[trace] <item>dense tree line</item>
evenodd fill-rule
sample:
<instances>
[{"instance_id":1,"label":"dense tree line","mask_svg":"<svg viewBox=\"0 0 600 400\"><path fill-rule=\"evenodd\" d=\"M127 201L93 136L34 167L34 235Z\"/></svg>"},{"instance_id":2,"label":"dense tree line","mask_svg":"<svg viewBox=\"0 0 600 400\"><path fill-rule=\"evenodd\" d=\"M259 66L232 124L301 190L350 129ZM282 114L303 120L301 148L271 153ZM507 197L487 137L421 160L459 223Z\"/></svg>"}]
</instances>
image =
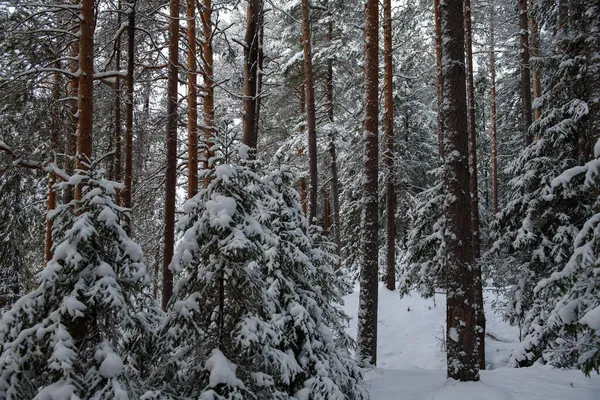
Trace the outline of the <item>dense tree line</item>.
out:
<instances>
[{"instance_id":1,"label":"dense tree line","mask_svg":"<svg viewBox=\"0 0 600 400\"><path fill-rule=\"evenodd\" d=\"M458 0L401 2L349 1L187 1L87 0L24 2L0 1L0 309L4 313L0 325L0 393L9 399L57 395L84 398L306 398L366 398L361 367L377 362L377 290L419 291L424 296L446 293L448 377L474 381L485 367L483 289L488 286L505 293L504 316L521 329L521 343L510 359L515 367L540 362L590 371L599 368L598 192L599 120L600 10L594 1L507 0L499 1ZM354 281L361 284L357 343L344 332L347 317L339 306Z\"/></svg>"}]
</instances>

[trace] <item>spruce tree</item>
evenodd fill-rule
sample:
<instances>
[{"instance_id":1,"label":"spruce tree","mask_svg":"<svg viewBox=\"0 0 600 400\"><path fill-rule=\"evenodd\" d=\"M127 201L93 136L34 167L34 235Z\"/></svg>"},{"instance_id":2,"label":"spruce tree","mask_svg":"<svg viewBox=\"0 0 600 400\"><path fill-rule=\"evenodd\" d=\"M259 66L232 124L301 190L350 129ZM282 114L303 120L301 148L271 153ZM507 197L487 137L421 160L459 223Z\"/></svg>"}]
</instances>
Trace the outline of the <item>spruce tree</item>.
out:
<instances>
[{"instance_id":1,"label":"spruce tree","mask_svg":"<svg viewBox=\"0 0 600 400\"><path fill-rule=\"evenodd\" d=\"M141 248L127 236L121 225L128 217L128 210L116 206L113 200L119 185L104 179L96 163L86 164L88 170L79 170L66 185L80 185L82 198L58 207L54 213L54 255L37 277L38 287L18 300L9 312L4 314L0 323L0 340L3 344L0 360L0 397L11 399L39 398L122 399L140 397L144 392L142 378L148 369L145 347L153 334L153 326L160 315L146 294L148 279Z\"/></svg>"}]
</instances>

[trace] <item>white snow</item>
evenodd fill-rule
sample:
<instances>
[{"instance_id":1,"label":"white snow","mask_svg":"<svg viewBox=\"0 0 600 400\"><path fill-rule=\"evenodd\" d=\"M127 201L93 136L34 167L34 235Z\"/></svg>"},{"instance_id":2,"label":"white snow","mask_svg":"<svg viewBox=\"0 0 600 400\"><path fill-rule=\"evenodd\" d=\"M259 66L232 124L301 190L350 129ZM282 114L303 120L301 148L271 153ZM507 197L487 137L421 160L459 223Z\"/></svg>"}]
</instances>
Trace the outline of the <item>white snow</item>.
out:
<instances>
[{"instance_id":1,"label":"white snow","mask_svg":"<svg viewBox=\"0 0 600 400\"><path fill-rule=\"evenodd\" d=\"M580 322L587 325L588 326L592 329L596 330L600 330L600 306L597 307L589 311L581 318Z\"/></svg>"},{"instance_id":2,"label":"white snow","mask_svg":"<svg viewBox=\"0 0 600 400\"><path fill-rule=\"evenodd\" d=\"M481 381L466 383L446 379L446 354L441 349L441 341L445 334L445 295L439 294L433 299L424 299L414 293L401 299L397 291L391 292L382 285L379 289L378 358L377 368L368 372L366 376L368 389L372 400L519 400L527 399L552 400L596 400L600 398L600 376L592 375L589 379L579 370L559 370L541 366L526 368L507 368L508 362L511 353L518 343L518 329L509 325L502 320L502 316L493 312L491 304L496 298L494 292L486 289L485 296L486 326L487 330L486 345L486 370L481 372ZM358 298L358 287L355 292L345 297L345 310L352 318L348 332L356 338ZM596 313L600 319L600 310L593 310L587 314ZM591 322L596 320L595 315L590 318Z\"/></svg>"},{"instance_id":3,"label":"white snow","mask_svg":"<svg viewBox=\"0 0 600 400\"><path fill-rule=\"evenodd\" d=\"M113 378L119 376L123 372L124 366L120 356L113 352L109 352L105 357L101 364L99 368L99 372L102 377L107 378Z\"/></svg>"},{"instance_id":4,"label":"white snow","mask_svg":"<svg viewBox=\"0 0 600 400\"><path fill-rule=\"evenodd\" d=\"M210 373L209 380L209 386L214 388L220 384L225 384L230 386L243 388L244 386L241 380L236 377L236 365L230 362L224 354L219 349L214 349L212 352L211 357L206 361L205 366Z\"/></svg>"},{"instance_id":5,"label":"white snow","mask_svg":"<svg viewBox=\"0 0 600 400\"><path fill-rule=\"evenodd\" d=\"M216 227L220 227L227 228L232 221L232 217L235 213L236 207L236 202L233 198L216 194L212 196L212 199L206 202L206 208L209 213L211 226Z\"/></svg>"}]
</instances>

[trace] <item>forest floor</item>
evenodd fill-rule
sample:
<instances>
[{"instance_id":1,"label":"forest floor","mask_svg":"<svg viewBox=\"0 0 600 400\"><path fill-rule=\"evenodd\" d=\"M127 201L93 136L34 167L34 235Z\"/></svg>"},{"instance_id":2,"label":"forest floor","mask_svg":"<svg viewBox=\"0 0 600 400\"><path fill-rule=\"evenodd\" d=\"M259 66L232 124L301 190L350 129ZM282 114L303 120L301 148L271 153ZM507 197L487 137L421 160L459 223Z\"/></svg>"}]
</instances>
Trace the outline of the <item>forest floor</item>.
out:
<instances>
[{"instance_id":1,"label":"forest floor","mask_svg":"<svg viewBox=\"0 0 600 400\"><path fill-rule=\"evenodd\" d=\"M445 295L436 295L435 299L424 299L415 294L400 299L397 291L392 292L379 285L378 360L377 368L367 373L367 384L373 400L535 400L600 400L600 375L594 374L589 378L577 370L560 370L542 366L516 369L507 367L508 358L518 342L519 330L502 321L502 316L494 312L492 304L497 298L493 291L485 291L485 305L487 330L486 345L486 370L481 372L481 381L476 383L463 383L446 379L446 353L441 350L445 328ZM352 318L348 333L355 337L356 333L358 301L358 287L353 293L345 297L345 310Z\"/></svg>"}]
</instances>

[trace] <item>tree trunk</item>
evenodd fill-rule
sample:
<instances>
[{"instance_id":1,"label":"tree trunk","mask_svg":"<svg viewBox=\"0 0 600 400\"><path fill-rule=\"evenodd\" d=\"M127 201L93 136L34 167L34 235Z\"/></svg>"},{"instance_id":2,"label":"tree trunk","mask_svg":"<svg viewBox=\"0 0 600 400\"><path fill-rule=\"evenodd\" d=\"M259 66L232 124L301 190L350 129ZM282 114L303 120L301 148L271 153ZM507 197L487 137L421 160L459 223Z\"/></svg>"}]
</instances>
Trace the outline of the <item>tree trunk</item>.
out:
<instances>
[{"instance_id":1,"label":"tree trunk","mask_svg":"<svg viewBox=\"0 0 600 400\"><path fill-rule=\"evenodd\" d=\"M186 12L187 24L187 41L188 83L187 87L188 91L188 119L187 123L188 133L188 198L194 197L198 192L198 104L197 100L198 96L197 91L196 33L196 0L187 0Z\"/></svg>"},{"instance_id":2,"label":"tree trunk","mask_svg":"<svg viewBox=\"0 0 600 400\"><path fill-rule=\"evenodd\" d=\"M378 273L378 122L378 18L379 14L377 1L371 0L365 2L364 15L364 118L363 123L365 147L364 156L364 166L365 172L363 192L363 208L361 226L363 256L361 262L358 327L357 342L357 355L366 362L376 366L377 356Z\"/></svg>"},{"instance_id":3,"label":"tree trunk","mask_svg":"<svg viewBox=\"0 0 600 400\"><path fill-rule=\"evenodd\" d=\"M522 116L524 140L526 146L532 143L532 138L529 132L529 128L532 124L531 99L531 79L529 53L528 13L527 12L527 0L518 0L519 23L520 33L520 60L521 82Z\"/></svg>"},{"instance_id":4,"label":"tree trunk","mask_svg":"<svg viewBox=\"0 0 600 400\"><path fill-rule=\"evenodd\" d=\"M339 187L339 182L337 160L337 155L335 142L336 138L336 132L330 129L329 147L332 197L333 207L333 221L334 235L336 247L336 254L338 258L338 262L335 267L339 268L341 264L341 233L340 210ZM333 63L330 57L327 66L327 74L326 91L328 108L327 112L329 123L333 125L334 121L333 78ZM330 43L333 41L333 25L330 4L328 4L329 10L328 39Z\"/></svg>"},{"instance_id":5,"label":"tree trunk","mask_svg":"<svg viewBox=\"0 0 600 400\"><path fill-rule=\"evenodd\" d=\"M52 162L56 162L56 155L59 149L61 119L59 102L61 98L61 76L59 72L53 72L52 97L53 100L51 114L51 132L50 153L52 158ZM52 231L53 227L53 221L47 214L46 219L45 246L45 262L50 261L53 255L52 251L53 243ZM50 172L48 176L48 190L47 211L49 212L56 209L57 201L57 195L53 185L56 183L56 173ZM60 69L60 65L57 65L57 69Z\"/></svg>"},{"instance_id":6,"label":"tree trunk","mask_svg":"<svg viewBox=\"0 0 600 400\"><path fill-rule=\"evenodd\" d=\"M175 231L176 174L177 162L177 124L178 120L177 99L178 78L179 24L179 0L170 0L169 45L168 83L167 102L167 121L166 136L167 158L165 193L165 210L164 217L165 221L163 261L163 276L162 307L165 311L173 293L173 275L169 267L174 253Z\"/></svg>"},{"instance_id":7,"label":"tree trunk","mask_svg":"<svg viewBox=\"0 0 600 400\"><path fill-rule=\"evenodd\" d=\"M204 169L208 169L211 167L210 160L213 156L211 149L213 145L212 138L215 132L214 97L213 55L212 26L212 0L204 0L201 15L204 39L202 45L203 81L203 107L204 121L203 134L205 143L204 160ZM205 181L205 186L208 182L209 181Z\"/></svg>"},{"instance_id":8,"label":"tree trunk","mask_svg":"<svg viewBox=\"0 0 600 400\"><path fill-rule=\"evenodd\" d=\"M93 107L93 94L94 54L95 7L94 0L82 0L81 5L81 15L79 45L79 68L82 72L79 76L78 91L78 121L77 144L77 168L83 170L87 169L92 156ZM82 197L82 187L78 185L75 191L75 198L79 201Z\"/></svg>"},{"instance_id":9,"label":"tree trunk","mask_svg":"<svg viewBox=\"0 0 600 400\"><path fill-rule=\"evenodd\" d=\"M305 76L306 100L307 127L308 135L309 180L308 196L309 198L309 221L312 225L316 219L317 215L317 195L318 191L317 170L317 151L316 128L316 121L315 98L313 70L311 48L311 33L309 15L309 4L308 0L302 0L303 22L303 42L304 54Z\"/></svg>"},{"instance_id":10,"label":"tree trunk","mask_svg":"<svg viewBox=\"0 0 600 400\"><path fill-rule=\"evenodd\" d=\"M494 215L499 212L498 180L497 147L497 110L496 87L495 60L495 13L494 4L490 2L490 73L491 87L490 91L491 103L491 135L492 147L491 151L492 177L492 202Z\"/></svg>"},{"instance_id":11,"label":"tree trunk","mask_svg":"<svg viewBox=\"0 0 600 400\"><path fill-rule=\"evenodd\" d=\"M124 180L124 188L121 194L122 205L126 208L132 209L133 160L133 112L134 74L135 52L135 9L136 1L129 2L128 17L128 26L127 30L128 36L127 50L128 54L126 82L126 94L125 111L126 115L125 128L125 157ZM126 233L131 234L131 223L129 220L125 226Z\"/></svg>"},{"instance_id":12,"label":"tree trunk","mask_svg":"<svg viewBox=\"0 0 600 400\"><path fill-rule=\"evenodd\" d=\"M479 377L478 359L475 355L474 299L473 258L470 190L468 156L468 136L465 74L464 27L463 0L446 0L440 3L440 16L442 27L442 65L444 88L443 98L447 100L442 110L446 156L444 162L444 187L447 198L445 208L447 223L445 230L445 239L447 247L447 306L446 311L447 321L447 373L449 378L464 381L477 381Z\"/></svg>"},{"instance_id":13,"label":"tree trunk","mask_svg":"<svg viewBox=\"0 0 600 400\"><path fill-rule=\"evenodd\" d=\"M251 156L256 153L257 141L257 95L259 72L259 56L260 20L262 12L262 0L249 0L247 11L247 21L244 53L245 51L244 80L244 104L243 127L243 135L242 139L243 143L253 150Z\"/></svg>"},{"instance_id":14,"label":"tree trunk","mask_svg":"<svg viewBox=\"0 0 600 400\"><path fill-rule=\"evenodd\" d=\"M474 304L475 318L475 323L477 327L477 341L476 350L480 369L485 369L485 318L483 304L483 300L481 266L478 261L480 257L479 210L478 185L477 162L477 135L476 130L473 67L472 45L471 0L465 0L464 6L465 14L465 37L466 59L467 99L467 105L468 111L467 118L469 135L470 187L472 232L473 254L475 261L473 273L475 286L474 290L475 298Z\"/></svg>"},{"instance_id":15,"label":"tree trunk","mask_svg":"<svg viewBox=\"0 0 600 400\"><path fill-rule=\"evenodd\" d=\"M531 33L531 37L530 48L531 54L534 58L538 58L540 55L540 42L539 29L535 14L533 12L534 0L530 0L530 9L529 18ZM541 81L541 71L539 67L539 62L533 62L533 95L534 99L540 98L542 94ZM536 121L541 117L542 107L539 106L534 108L534 118ZM539 140L538 136L535 140Z\"/></svg>"},{"instance_id":16,"label":"tree trunk","mask_svg":"<svg viewBox=\"0 0 600 400\"><path fill-rule=\"evenodd\" d=\"M121 80L118 75L115 79L115 92L116 92L114 108L115 108L115 136L114 140L115 152L112 158L112 169L114 173L110 178L117 182L120 182L122 178L122 129L121 106L121 96L122 92L121 87ZM120 71L121 67L121 41L119 35L116 40L115 70ZM120 30L121 22L122 5L121 0L118 0L117 24ZM120 196L117 194L115 201L120 205Z\"/></svg>"},{"instance_id":17,"label":"tree trunk","mask_svg":"<svg viewBox=\"0 0 600 400\"><path fill-rule=\"evenodd\" d=\"M329 202L329 191L325 188L323 195L323 234L326 235L328 234L330 225L329 220L330 211Z\"/></svg>"},{"instance_id":18,"label":"tree trunk","mask_svg":"<svg viewBox=\"0 0 600 400\"><path fill-rule=\"evenodd\" d=\"M301 202L302 209L305 215L308 215L308 209L307 188L306 179L303 175L300 179L299 186ZM306 120L304 116L306 109L306 96L305 85L303 82L299 87L300 109L300 114L302 121ZM305 126L303 122L300 127L300 133L303 137L305 130ZM298 148L298 156L302 157L304 150L303 148Z\"/></svg>"},{"instance_id":19,"label":"tree trunk","mask_svg":"<svg viewBox=\"0 0 600 400\"><path fill-rule=\"evenodd\" d=\"M79 78L73 78L69 81L67 91L69 100L68 104L70 111L67 126L65 133L65 146L64 151L66 156L65 171L67 174L72 175L76 164L77 140L78 118L77 119L78 103L78 94ZM78 63L79 51L79 40L73 40L70 47L70 52L73 60L69 65L70 72L75 75L79 67ZM74 190L72 186L68 184L63 193L63 204L67 204L74 199ZM80 0L72 0L73 6L79 6Z\"/></svg>"},{"instance_id":20,"label":"tree trunk","mask_svg":"<svg viewBox=\"0 0 600 400\"><path fill-rule=\"evenodd\" d=\"M442 48L441 27L439 10L440 4L440 0L434 0L434 9L436 48L436 65L437 87L437 124L438 146L438 154L443 157L444 153L444 142L443 131L444 133L442 114L443 92L442 58Z\"/></svg>"},{"instance_id":21,"label":"tree trunk","mask_svg":"<svg viewBox=\"0 0 600 400\"><path fill-rule=\"evenodd\" d=\"M393 104L393 76L392 53L392 11L391 0L384 0L383 6L384 30L384 109L383 124L386 143L386 152L384 156L386 191L387 252L386 279L386 286L388 290L395 290L395 239L396 234L395 217L396 198L395 187L394 159Z\"/></svg>"}]
</instances>

